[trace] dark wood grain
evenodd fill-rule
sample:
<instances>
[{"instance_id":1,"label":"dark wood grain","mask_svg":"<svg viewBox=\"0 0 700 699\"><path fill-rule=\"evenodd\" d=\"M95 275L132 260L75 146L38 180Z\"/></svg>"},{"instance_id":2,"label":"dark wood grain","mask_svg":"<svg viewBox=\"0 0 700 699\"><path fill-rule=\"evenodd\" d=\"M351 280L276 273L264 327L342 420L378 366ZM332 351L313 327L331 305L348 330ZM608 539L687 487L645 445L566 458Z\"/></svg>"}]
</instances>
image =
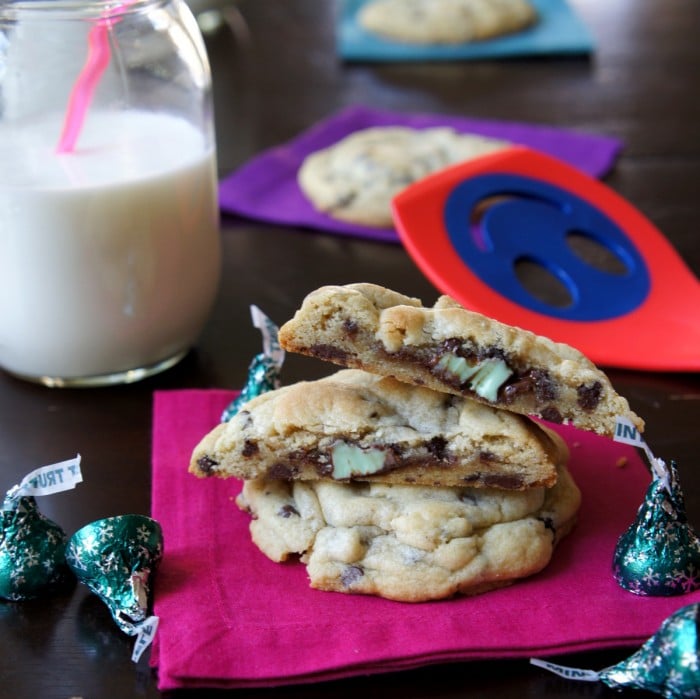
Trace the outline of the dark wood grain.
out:
<instances>
[{"instance_id":1,"label":"dark wood grain","mask_svg":"<svg viewBox=\"0 0 700 699\"><path fill-rule=\"evenodd\" d=\"M335 4L321 0L241 0L227 13L230 21L206 36L214 78L220 173L226 174L263 149L282 142L344 106L359 103L394 109L524 121L603 133L623 139L625 148L607 183L645 213L665 233L695 273L700 274L699 204L700 158L700 48L700 15L696 0L571 0L597 40L597 52L589 58L565 57L437 64L344 64L336 57L333 30ZM37 387L0 373L0 473L6 490L33 467L81 452L86 479L79 489L45 499L41 510L71 533L86 523L108 515L149 511L151 402L154 389L192 387L237 387L244 381L249 360L259 349L259 337L250 330L248 305L255 303L280 322L288 318L308 291L322 284L370 280L431 301L438 294L400 247L271 226L227 217L223 221L225 272L217 304L197 348L175 369L141 383L107 389L62 390ZM19 699L85 697L159 697L154 677L143 663L135 667L129 660L131 641L116 628L100 601L79 585L63 595L24 604L0 603L0 696ZM235 696L350 697L366 694L401 699L474 697L638 697L640 692L615 693L601 685L572 684L531 667L523 660L448 665L319 685L230 693ZM648 422L647 440L659 457L678 459L691 522L700 527L700 471L697 467L700 380L698 375L609 371L613 383ZM630 655L628 649L566 657L565 664L599 669ZM284 370L287 382L321 375L317 362L289 356ZM224 696L224 692L197 691L172 696ZM660 325L657 341L667 341Z\"/></svg>"}]
</instances>

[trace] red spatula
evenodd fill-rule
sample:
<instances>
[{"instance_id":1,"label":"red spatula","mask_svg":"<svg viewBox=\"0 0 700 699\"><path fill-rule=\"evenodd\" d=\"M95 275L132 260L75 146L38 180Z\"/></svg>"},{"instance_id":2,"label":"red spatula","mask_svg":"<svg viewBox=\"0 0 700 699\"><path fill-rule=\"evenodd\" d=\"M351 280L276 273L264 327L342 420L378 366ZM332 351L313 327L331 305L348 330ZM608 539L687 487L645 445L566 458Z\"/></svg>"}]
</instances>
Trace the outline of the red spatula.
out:
<instances>
[{"instance_id":1,"label":"red spatula","mask_svg":"<svg viewBox=\"0 0 700 699\"><path fill-rule=\"evenodd\" d=\"M608 187L559 160L524 147L515 147L445 169L407 188L393 200L394 222L408 253L436 287L470 309L573 346L599 365L647 370L700 371L700 283L667 240L638 210ZM524 264L536 267L564 290L566 301L554 303L534 293L517 272ZM604 251L615 263L610 270L591 263L573 243L586 240Z\"/></svg>"}]
</instances>

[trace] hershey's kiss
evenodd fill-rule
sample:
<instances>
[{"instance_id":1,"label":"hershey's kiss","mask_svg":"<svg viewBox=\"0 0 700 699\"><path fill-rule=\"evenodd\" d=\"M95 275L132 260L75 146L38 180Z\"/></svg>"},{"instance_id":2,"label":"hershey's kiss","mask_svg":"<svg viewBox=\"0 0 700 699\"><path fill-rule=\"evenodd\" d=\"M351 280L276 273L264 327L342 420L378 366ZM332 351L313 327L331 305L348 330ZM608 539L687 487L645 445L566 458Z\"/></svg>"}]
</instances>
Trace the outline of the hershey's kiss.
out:
<instances>
[{"instance_id":1,"label":"hershey's kiss","mask_svg":"<svg viewBox=\"0 0 700 699\"><path fill-rule=\"evenodd\" d=\"M130 635L137 635L140 626L147 618L151 600L152 580L162 557L163 549L162 529L157 521L142 515L122 515L96 521L83 527L70 538L66 551L67 562L79 580L85 584L104 601L120 629Z\"/></svg>"},{"instance_id":2,"label":"hershey's kiss","mask_svg":"<svg viewBox=\"0 0 700 699\"><path fill-rule=\"evenodd\" d=\"M654 596L667 596L683 594L700 589L700 541L687 519L684 502L675 462L671 461L669 468L661 459L655 459L654 477L648 489L635 521L617 542L613 560L613 574L620 586L636 594Z\"/></svg>"},{"instance_id":3,"label":"hershey's kiss","mask_svg":"<svg viewBox=\"0 0 700 699\"><path fill-rule=\"evenodd\" d=\"M700 619L700 603L695 603L682 608L664 621L657 632L631 657L599 673L601 681L613 688L631 688L645 690L659 694L667 699L687 699L700 697L700 667L698 638Z\"/></svg>"},{"instance_id":4,"label":"hershey's kiss","mask_svg":"<svg viewBox=\"0 0 700 699\"><path fill-rule=\"evenodd\" d=\"M228 421L237 413L243 404L263 393L279 388L281 368L284 362L285 354L278 341L278 328L258 307L253 305L250 309L254 326L260 330L262 335L263 351L255 356L249 365L246 383L238 396L225 409L221 417L222 422Z\"/></svg>"},{"instance_id":5,"label":"hershey's kiss","mask_svg":"<svg viewBox=\"0 0 700 699\"><path fill-rule=\"evenodd\" d=\"M2 510L2 527L0 533L0 598L12 601L20 601L38 597L54 589L65 586L75 581L65 559L65 545L67 537L62 528L39 512L34 496L12 497L8 494L4 500Z\"/></svg>"}]
</instances>

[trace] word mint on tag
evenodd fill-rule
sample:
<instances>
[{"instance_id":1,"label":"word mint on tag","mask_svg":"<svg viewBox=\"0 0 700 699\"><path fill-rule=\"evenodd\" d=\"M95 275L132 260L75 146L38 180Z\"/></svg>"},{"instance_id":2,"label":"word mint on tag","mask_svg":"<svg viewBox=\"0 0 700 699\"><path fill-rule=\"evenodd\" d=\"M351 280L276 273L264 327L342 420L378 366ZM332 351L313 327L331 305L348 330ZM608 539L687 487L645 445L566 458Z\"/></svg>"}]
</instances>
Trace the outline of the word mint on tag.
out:
<instances>
[{"instance_id":1,"label":"word mint on tag","mask_svg":"<svg viewBox=\"0 0 700 699\"><path fill-rule=\"evenodd\" d=\"M72 489L83 480L80 465L82 456L78 455L71 459L37 468L25 476L20 483L12 488L7 494L8 498L15 499L27 496L43 496Z\"/></svg>"},{"instance_id":2,"label":"word mint on tag","mask_svg":"<svg viewBox=\"0 0 700 699\"><path fill-rule=\"evenodd\" d=\"M598 672L590 670L567 667L559 665L546 661L535 658L530 658L530 664L540 667L566 679L582 681L596 682L601 679Z\"/></svg>"}]
</instances>

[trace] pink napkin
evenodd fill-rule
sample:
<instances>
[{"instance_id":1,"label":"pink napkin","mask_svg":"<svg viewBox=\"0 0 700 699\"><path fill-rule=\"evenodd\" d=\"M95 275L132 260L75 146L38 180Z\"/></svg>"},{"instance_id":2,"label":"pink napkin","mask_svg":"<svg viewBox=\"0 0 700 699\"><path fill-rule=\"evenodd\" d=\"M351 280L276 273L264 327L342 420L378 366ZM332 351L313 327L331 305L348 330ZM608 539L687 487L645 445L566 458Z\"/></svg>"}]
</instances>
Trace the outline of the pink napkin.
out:
<instances>
[{"instance_id":1,"label":"pink napkin","mask_svg":"<svg viewBox=\"0 0 700 699\"><path fill-rule=\"evenodd\" d=\"M310 590L303 563L273 564L249 541L248 516L238 510L233 499L240 489L239 480L200 480L186 473L192 448L218 421L222 411L235 394L221 390L180 390L157 392L154 400L152 514L164 529L165 553L156 583L155 610L161 621L150 660L158 668L159 688L270 686L315 681L408 668L438 662L492 658L544 656L607 647L637 647L655 632L666 617L684 605L700 601L700 592L672 598L642 598L620 588L611 577L611 561L617 538L634 519L651 477L633 448L566 427L557 427L571 448L571 470L582 491L583 501L577 528L557 548L551 564L539 574L508 587L474 597L416 604Z\"/></svg>"},{"instance_id":2,"label":"pink napkin","mask_svg":"<svg viewBox=\"0 0 700 699\"><path fill-rule=\"evenodd\" d=\"M289 142L261 153L222 180L219 189L220 207L222 211L276 224L305 227L334 234L355 236L386 242L400 242L398 235L393 229L380 229L343 222L316 211L299 189L296 179L298 169L308 154L332 144L354 131L374 126L398 125L419 128L449 126L460 132L468 132L506 140L533 148L563 160L593 177L603 177L611 167L622 146L620 141L613 138L546 126L512 122L475 119L433 114L407 113L373 109L365 106L352 106L318 123Z\"/></svg>"}]
</instances>

